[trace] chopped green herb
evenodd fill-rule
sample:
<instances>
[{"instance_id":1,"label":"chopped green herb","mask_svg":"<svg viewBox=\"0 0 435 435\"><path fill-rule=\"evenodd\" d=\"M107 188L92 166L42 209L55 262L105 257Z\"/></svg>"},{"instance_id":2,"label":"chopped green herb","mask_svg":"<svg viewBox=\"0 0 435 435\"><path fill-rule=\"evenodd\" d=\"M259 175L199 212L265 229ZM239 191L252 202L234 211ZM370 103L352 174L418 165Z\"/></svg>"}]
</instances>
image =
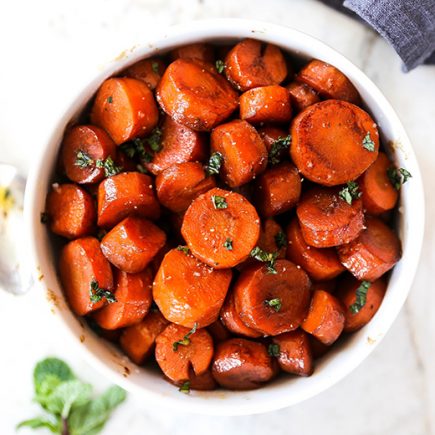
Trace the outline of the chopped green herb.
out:
<instances>
[{"instance_id":1,"label":"chopped green herb","mask_svg":"<svg viewBox=\"0 0 435 435\"><path fill-rule=\"evenodd\" d=\"M113 98L114 97L110 96L107 98L107 102L110 104L114 103L113 102Z\"/></svg>"},{"instance_id":2,"label":"chopped green herb","mask_svg":"<svg viewBox=\"0 0 435 435\"><path fill-rule=\"evenodd\" d=\"M272 274L277 274L277 272L275 268L275 263L278 256L278 252L270 253L267 252L262 250L261 248L257 246L251 251L250 255L257 260L266 263L267 271Z\"/></svg>"},{"instance_id":3,"label":"chopped green herb","mask_svg":"<svg viewBox=\"0 0 435 435\"><path fill-rule=\"evenodd\" d=\"M199 324L195 323L192 329L183 337L184 338L173 343L173 350L175 353L178 349L178 346L181 345L185 346L189 345L191 341L190 338L196 331Z\"/></svg>"},{"instance_id":4,"label":"chopped green herb","mask_svg":"<svg viewBox=\"0 0 435 435\"><path fill-rule=\"evenodd\" d=\"M79 150L76 155L75 165L80 167L81 168L86 168L86 167L94 165L94 161L86 152Z\"/></svg>"},{"instance_id":5,"label":"chopped green herb","mask_svg":"<svg viewBox=\"0 0 435 435\"><path fill-rule=\"evenodd\" d=\"M339 197L350 205L352 204L352 201L357 199L361 197L362 193L363 192L359 191L359 186L357 182L351 181L347 183L347 186L342 189L339 193Z\"/></svg>"},{"instance_id":6,"label":"chopped green herb","mask_svg":"<svg viewBox=\"0 0 435 435\"><path fill-rule=\"evenodd\" d=\"M153 61L151 64L152 69L155 74L159 74L159 66L158 62Z\"/></svg>"},{"instance_id":7,"label":"chopped green herb","mask_svg":"<svg viewBox=\"0 0 435 435\"><path fill-rule=\"evenodd\" d=\"M268 345L268 354L273 357L279 357L280 353L280 347L278 344L272 343Z\"/></svg>"},{"instance_id":8,"label":"chopped green herb","mask_svg":"<svg viewBox=\"0 0 435 435\"><path fill-rule=\"evenodd\" d=\"M212 197L211 198L215 209L225 209L229 206L228 205L225 198L221 196L216 195L212 195Z\"/></svg>"},{"instance_id":9,"label":"chopped green herb","mask_svg":"<svg viewBox=\"0 0 435 435\"><path fill-rule=\"evenodd\" d=\"M225 69L225 65L224 61L220 60L217 60L215 64L217 72L221 74L224 70Z\"/></svg>"},{"instance_id":10,"label":"chopped green herb","mask_svg":"<svg viewBox=\"0 0 435 435\"><path fill-rule=\"evenodd\" d=\"M153 152L158 152L162 149L161 148L162 130L160 128L156 127L147 138L144 139L145 141L149 146Z\"/></svg>"},{"instance_id":11,"label":"chopped green herb","mask_svg":"<svg viewBox=\"0 0 435 435\"><path fill-rule=\"evenodd\" d=\"M143 174L148 174L148 170L141 164L137 164L136 167L137 171Z\"/></svg>"},{"instance_id":12,"label":"chopped green herb","mask_svg":"<svg viewBox=\"0 0 435 435\"><path fill-rule=\"evenodd\" d=\"M287 239L285 234L283 231L279 231L275 236L274 238L278 249L280 249L286 247L287 243Z\"/></svg>"},{"instance_id":13,"label":"chopped green herb","mask_svg":"<svg viewBox=\"0 0 435 435\"><path fill-rule=\"evenodd\" d=\"M137 156L141 157L146 153L145 149L144 144L142 139L138 138L134 138L132 141L121 145L120 148L129 158L133 158Z\"/></svg>"},{"instance_id":14,"label":"chopped green herb","mask_svg":"<svg viewBox=\"0 0 435 435\"><path fill-rule=\"evenodd\" d=\"M90 300L93 304L100 301L101 299L106 298L106 299L108 303L113 303L117 301L113 293L110 291L106 289L100 288L98 283L95 279L91 281L89 293L90 293Z\"/></svg>"},{"instance_id":15,"label":"chopped green herb","mask_svg":"<svg viewBox=\"0 0 435 435\"><path fill-rule=\"evenodd\" d=\"M267 305L272 308L277 312L279 312L282 306L282 304L281 299L277 298L273 298L275 299L266 300L263 302Z\"/></svg>"},{"instance_id":16,"label":"chopped green herb","mask_svg":"<svg viewBox=\"0 0 435 435\"><path fill-rule=\"evenodd\" d=\"M283 151L289 149L291 142L291 136L289 135L285 137L279 137L272 145L270 149L268 158L271 165L275 165L279 163L280 163Z\"/></svg>"},{"instance_id":17,"label":"chopped green herb","mask_svg":"<svg viewBox=\"0 0 435 435\"><path fill-rule=\"evenodd\" d=\"M142 157L142 161L146 163L148 163L152 161L153 159L153 155L149 152L145 152Z\"/></svg>"},{"instance_id":18,"label":"chopped green herb","mask_svg":"<svg viewBox=\"0 0 435 435\"><path fill-rule=\"evenodd\" d=\"M43 224L47 224L49 221L49 216L47 212L41 212L40 217L40 222Z\"/></svg>"},{"instance_id":19,"label":"chopped green herb","mask_svg":"<svg viewBox=\"0 0 435 435\"><path fill-rule=\"evenodd\" d=\"M360 285L356 290L356 298L354 303L349 307L350 311L354 314L358 313L365 305L366 303L368 289L370 288L371 284L370 282L366 281L362 281Z\"/></svg>"},{"instance_id":20,"label":"chopped green herb","mask_svg":"<svg viewBox=\"0 0 435 435\"><path fill-rule=\"evenodd\" d=\"M211 153L208 164L206 167L206 171L208 175L212 175L219 174L222 164L223 160L223 156L220 152L216 152L212 154Z\"/></svg>"},{"instance_id":21,"label":"chopped green herb","mask_svg":"<svg viewBox=\"0 0 435 435\"><path fill-rule=\"evenodd\" d=\"M400 190L401 186L408 181L408 179L412 177L411 173L405 169L403 168L399 168L391 167L387 169L387 174L390 181L392 185L396 190Z\"/></svg>"},{"instance_id":22,"label":"chopped green herb","mask_svg":"<svg viewBox=\"0 0 435 435\"><path fill-rule=\"evenodd\" d=\"M233 249L233 241L231 239L227 238L223 245L227 250L232 251Z\"/></svg>"},{"instance_id":23,"label":"chopped green herb","mask_svg":"<svg viewBox=\"0 0 435 435\"><path fill-rule=\"evenodd\" d=\"M104 169L105 177L110 177L118 174L122 171L122 167L116 165L112 158L113 157L108 156L105 160L98 159L95 164L97 168Z\"/></svg>"},{"instance_id":24,"label":"chopped green herb","mask_svg":"<svg viewBox=\"0 0 435 435\"><path fill-rule=\"evenodd\" d=\"M190 381L186 381L180 386L179 391L185 394L189 394L190 392Z\"/></svg>"},{"instance_id":25,"label":"chopped green herb","mask_svg":"<svg viewBox=\"0 0 435 435\"><path fill-rule=\"evenodd\" d=\"M177 248L178 251L181 251L187 255L190 251L188 247L186 246L179 245Z\"/></svg>"},{"instance_id":26,"label":"chopped green herb","mask_svg":"<svg viewBox=\"0 0 435 435\"><path fill-rule=\"evenodd\" d=\"M371 139L370 132L367 132L367 133L362 142L362 147L371 152L374 152L375 150L375 144L373 140Z\"/></svg>"}]
</instances>

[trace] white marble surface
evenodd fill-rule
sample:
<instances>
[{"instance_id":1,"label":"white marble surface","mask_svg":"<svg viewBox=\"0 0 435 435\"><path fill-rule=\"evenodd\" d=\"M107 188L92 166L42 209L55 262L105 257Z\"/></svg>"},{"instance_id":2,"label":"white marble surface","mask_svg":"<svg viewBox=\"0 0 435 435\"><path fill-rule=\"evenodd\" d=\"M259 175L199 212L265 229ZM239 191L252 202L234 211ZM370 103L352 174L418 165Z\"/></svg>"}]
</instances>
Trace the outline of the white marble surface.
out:
<instances>
[{"instance_id":1,"label":"white marble surface","mask_svg":"<svg viewBox=\"0 0 435 435\"><path fill-rule=\"evenodd\" d=\"M386 43L365 27L311 0L74 0L13 0L2 2L0 8L0 51L2 58L0 72L0 161L15 162L25 174L31 164L34 149L40 146L55 115L88 77L96 71L103 62L137 41L152 39L154 30L174 23L203 18L234 17L256 18L291 26L320 38L350 58L370 76L390 100L401 118L415 147L422 168L427 198L427 223L425 243L419 270L406 306L383 342L359 368L336 386L309 401L285 410L251 417L218 418L184 415L176 411L145 407L131 396L106 427L104 434L245 434L294 434L429 435L435 433L435 308L432 272L435 265L434 240L435 201L432 193L435 188L435 67L422 67L406 75L402 74L400 61ZM43 302L34 292L19 298L0 292L0 326L2 345L0 356L0 434L11 435L17 422L38 413L38 407L31 403L31 370L38 359L50 354L65 358L82 377L102 388L108 383L69 349L42 306Z\"/></svg>"}]
</instances>

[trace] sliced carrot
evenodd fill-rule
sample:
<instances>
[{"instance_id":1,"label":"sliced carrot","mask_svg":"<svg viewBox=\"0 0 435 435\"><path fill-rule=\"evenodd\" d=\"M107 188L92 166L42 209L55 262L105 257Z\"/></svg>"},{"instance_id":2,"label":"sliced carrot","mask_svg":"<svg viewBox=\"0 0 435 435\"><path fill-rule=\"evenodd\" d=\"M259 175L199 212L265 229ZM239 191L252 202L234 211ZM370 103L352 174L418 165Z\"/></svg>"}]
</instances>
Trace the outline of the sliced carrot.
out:
<instances>
[{"instance_id":1,"label":"sliced carrot","mask_svg":"<svg viewBox=\"0 0 435 435\"><path fill-rule=\"evenodd\" d=\"M182 234L194 256L198 258L203 262L217 269L230 268L242 262L247 258L258 241L260 229L260 221L254 207L240 194L217 188L214 188L196 198L185 213L182 228Z\"/></svg>"},{"instance_id":2,"label":"sliced carrot","mask_svg":"<svg viewBox=\"0 0 435 435\"><path fill-rule=\"evenodd\" d=\"M207 371L200 375L196 375L191 367L189 370L189 377L187 381L183 380L183 381L174 382L166 378L170 382L180 388L180 391L185 392L183 391L189 392L190 390L207 391L213 390L218 386L212 375L211 370L207 370ZM183 389L186 388L186 390Z\"/></svg>"},{"instance_id":3,"label":"sliced carrot","mask_svg":"<svg viewBox=\"0 0 435 435\"><path fill-rule=\"evenodd\" d=\"M329 100L312 105L299 114L294 120L291 127L292 142L290 147L291 157L301 173L311 181L328 186L343 184L359 177L377 158L379 146L379 135L377 127L371 116L355 105L343 101Z\"/></svg>"},{"instance_id":4,"label":"sliced carrot","mask_svg":"<svg viewBox=\"0 0 435 435\"><path fill-rule=\"evenodd\" d=\"M384 273L391 269L400 260L401 254L401 244L399 239L395 233L384 223L380 219L372 217L367 217L366 222L366 227L357 238L348 244L338 248L338 253L340 260L345 267L359 280L374 281L381 277Z\"/></svg>"},{"instance_id":5,"label":"sliced carrot","mask_svg":"<svg viewBox=\"0 0 435 435\"><path fill-rule=\"evenodd\" d=\"M286 86L286 87L289 92L292 105L296 112L300 112L304 110L308 107L320 101L320 99L316 91L306 84L304 83L292 82Z\"/></svg>"},{"instance_id":6,"label":"sliced carrot","mask_svg":"<svg viewBox=\"0 0 435 435\"><path fill-rule=\"evenodd\" d=\"M269 252L278 253L277 257L278 259L285 258L287 245L286 236L280 225L272 218L269 218L262 221L261 225L260 236L257 245L259 247L264 251Z\"/></svg>"},{"instance_id":7,"label":"sliced carrot","mask_svg":"<svg viewBox=\"0 0 435 435\"><path fill-rule=\"evenodd\" d=\"M214 62L214 49L211 45L203 43L192 43L194 44L185 45L177 48L171 51L170 55L172 60L182 59L193 60L197 60L213 64Z\"/></svg>"},{"instance_id":8,"label":"sliced carrot","mask_svg":"<svg viewBox=\"0 0 435 435\"><path fill-rule=\"evenodd\" d=\"M330 345L336 341L341 334L343 330L345 322L345 309L341 302L335 297L329 293L321 290L317 290L313 294L308 314L301 326L303 330L311 334L324 344Z\"/></svg>"},{"instance_id":9,"label":"sliced carrot","mask_svg":"<svg viewBox=\"0 0 435 435\"><path fill-rule=\"evenodd\" d=\"M223 156L223 162L220 171L220 175L224 182L231 187L237 187L247 183L253 179L257 175L266 169L268 154L263 141L253 126L246 121L240 120L235 120L221 125L214 129L211 135L211 153L218 152Z\"/></svg>"},{"instance_id":10,"label":"sliced carrot","mask_svg":"<svg viewBox=\"0 0 435 435\"><path fill-rule=\"evenodd\" d=\"M268 152L269 153L277 140L286 138L288 136L288 132L283 128L271 125L267 125L262 127L258 128L258 132L263 140L265 145ZM283 149L277 156L277 158L282 158L288 155L288 150Z\"/></svg>"},{"instance_id":11,"label":"sliced carrot","mask_svg":"<svg viewBox=\"0 0 435 435\"><path fill-rule=\"evenodd\" d=\"M214 342L219 342L224 341L230 338L231 338L231 334L228 329L224 326L223 322L219 319L218 319L207 327L208 332L209 332L212 337Z\"/></svg>"},{"instance_id":12,"label":"sliced carrot","mask_svg":"<svg viewBox=\"0 0 435 435\"><path fill-rule=\"evenodd\" d=\"M164 62L159 58L150 58L141 60L132 65L127 69L125 71L125 75L132 78L143 81L151 90L154 90L157 86L165 70L166 66Z\"/></svg>"},{"instance_id":13,"label":"sliced carrot","mask_svg":"<svg viewBox=\"0 0 435 435\"><path fill-rule=\"evenodd\" d=\"M104 236L101 243L101 249L105 257L116 267L127 273L137 273L143 271L166 242L166 235L161 229L151 222L145 219L138 217L130 216L123 220Z\"/></svg>"},{"instance_id":14,"label":"sliced carrot","mask_svg":"<svg viewBox=\"0 0 435 435\"><path fill-rule=\"evenodd\" d=\"M228 290L232 275L231 270L215 270L202 263L190 254L178 249L172 249L165 256L155 277L153 287L153 297L163 315L172 322L190 328L196 325L201 328L209 325L216 321Z\"/></svg>"},{"instance_id":15,"label":"sliced carrot","mask_svg":"<svg viewBox=\"0 0 435 435\"><path fill-rule=\"evenodd\" d=\"M137 137L142 137L150 133L158 123L159 112L152 92L144 82L131 78L111 78L104 81L97 93L96 98L91 111L91 122L107 131L117 145Z\"/></svg>"},{"instance_id":16,"label":"sliced carrot","mask_svg":"<svg viewBox=\"0 0 435 435\"><path fill-rule=\"evenodd\" d=\"M96 283L98 287L105 290L112 291L114 287L113 282L112 271L109 263L101 252L99 241L93 237L85 237L70 242L63 247L60 256L59 265L61 282L64 290L67 301L74 313L79 316L83 316L102 307L107 300L103 297L98 301L92 302L91 297L92 292L91 284Z\"/></svg>"},{"instance_id":17,"label":"sliced carrot","mask_svg":"<svg viewBox=\"0 0 435 435\"><path fill-rule=\"evenodd\" d=\"M195 375L200 375L205 373L209 367L213 356L213 341L208 332L204 329L199 329L195 332L185 327L173 323L168 325L162 333L157 337L156 342L155 354L157 362L166 377L175 382L184 381L189 380L189 369L192 368ZM178 343L183 341L183 344Z\"/></svg>"},{"instance_id":18,"label":"sliced carrot","mask_svg":"<svg viewBox=\"0 0 435 435\"><path fill-rule=\"evenodd\" d=\"M364 218L361 199L354 199L350 205L339 196L339 189L333 188L314 187L303 195L296 209L303 237L307 244L319 248L326 248L348 243L357 238L364 226Z\"/></svg>"}]
</instances>

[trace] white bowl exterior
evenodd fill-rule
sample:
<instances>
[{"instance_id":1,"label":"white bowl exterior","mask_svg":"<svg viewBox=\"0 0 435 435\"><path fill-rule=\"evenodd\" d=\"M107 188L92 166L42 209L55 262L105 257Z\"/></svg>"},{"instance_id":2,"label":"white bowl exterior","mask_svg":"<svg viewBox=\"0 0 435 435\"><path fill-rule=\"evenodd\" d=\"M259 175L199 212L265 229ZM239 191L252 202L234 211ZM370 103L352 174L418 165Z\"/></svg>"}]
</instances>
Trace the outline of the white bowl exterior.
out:
<instances>
[{"instance_id":1,"label":"white bowl exterior","mask_svg":"<svg viewBox=\"0 0 435 435\"><path fill-rule=\"evenodd\" d=\"M142 398L145 403L165 406L196 413L215 415L239 415L265 412L296 404L323 391L337 382L349 373L367 357L384 336L398 314L410 290L417 266L422 243L424 227L424 200L422 183L418 164L408 138L395 112L377 87L355 66L343 56L317 39L290 28L249 20L222 19L195 22L170 28L161 35L154 35L154 44L142 43L108 64L103 73L92 80L67 108L57 123L41 152L37 157L28 181L25 203L25 214L29 240L29 245L35 279L42 274L45 278L36 281L43 297L50 301L47 305L89 362L114 382ZM149 370L136 367L117 349L92 333L67 307L55 269L56 261L46 227L40 223L40 214L45 209L45 199L54 170L60 143L66 126L74 117L78 115L104 79L140 59L180 45L201 41L220 41L240 39L250 37L275 44L295 54L323 60L335 66L345 73L356 86L379 126L385 143L392 144L393 157L397 164L409 170L413 177L401 190L401 205L399 213L398 230L402 241L403 257L392 273L385 298L377 314L368 325L356 333L318 362L313 375L308 378L284 377L258 390L243 392L224 391L200 392L193 391L187 397L162 379L161 375Z\"/></svg>"}]
</instances>

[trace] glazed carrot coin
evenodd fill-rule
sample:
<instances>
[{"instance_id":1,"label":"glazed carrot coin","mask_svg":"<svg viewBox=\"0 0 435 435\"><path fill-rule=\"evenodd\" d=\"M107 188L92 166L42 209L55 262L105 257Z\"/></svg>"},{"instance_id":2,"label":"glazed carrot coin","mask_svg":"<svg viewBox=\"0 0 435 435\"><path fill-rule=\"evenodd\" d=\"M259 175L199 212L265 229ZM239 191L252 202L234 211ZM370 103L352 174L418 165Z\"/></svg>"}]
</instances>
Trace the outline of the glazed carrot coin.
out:
<instances>
[{"instance_id":1,"label":"glazed carrot coin","mask_svg":"<svg viewBox=\"0 0 435 435\"><path fill-rule=\"evenodd\" d=\"M50 228L52 232L67 238L72 239L90 235L95 228L96 218L96 212L94 202L90 194L80 187L74 184L54 184L51 190L47 196L46 207L46 212L48 217Z\"/></svg>"},{"instance_id":2,"label":"glazed carrot coin","mask_svg":"<svg viewBox=\"0 0 435 435\"><path fill-rule=\"evenodd\" d=\"M142 81L153 91L157 86L165 70L166 66L162 60L158 58L151 58L149 59L145 59L135 63L126 70L125 71L125 76Z\"/></svg>"},{"instance_id":3,"label":"glazed carrot coin","mask_svg":"<svg viewBox=\"0 0 435 435\"><path fill-rule=\"evenodd\" d=\"M98 127L90 125L79 125L68 130L62 142L61 155L61 161L66 174L69 179L77 183L93 183L101 181L105 177L104 169L96 166L98 160L102 162L109 158L114 161L116 157L116 145L107 133L102 129Z\"/></svg>"},{"instance_id":4,"label":"glazed carrot coin","mask_svg":"<svg viewBox=\"0 0 435 435\"><path fill-rule=\"evenodd\" d=\"M339 300L328 292L317 290L313 294L308 314L301 326L303 330L311 334L325 345L330 345L336 341L341 334L343 330L345 322L345 308Z\"/></svg>"},{"instance_id":5,"label":"glazed carrot coin","mask_svg":"<svg viewBox=\"0 0 435 435\"><path fill-rule=\"evenodd\" d=\"M361 199L354 199L350 205L339 196L339 190L335 188L314 187L305 193L297 206L296 210L303 237L307 244L319 248L326 248L348 243L357 238L364 226L364 217Z\"/></svg>"},{"instance_id":6,"label":"glazed carrot coin","mask_svg":"<svg viewBox=\"0 0 435 435\"><path fill-rule=\"evenodd\" d=\"M96 125L104 129L111 137L117 145L137 137L142 137L150 133L157 124L159 115L158 109L153 94L147 85L143 81L130 78L111 78L104 81L97 93L91 112L91 122Z\"/></svg>"},{"instance_id":7,"label":"glazed carrot coin","mask_svg":"<svg viewBox=\"0 0 435 435\"><path fill-rule=\"evenodd\" d=\"M258 241L260 229L260 221L254 207L240 194L217 188L214 188L196 198L185 213L182 228L182 234L194 256L210 266L219 269L230 268L242 262L247 258Z\"/></svg>"},{"instance_id":8,"label":"glazed carrot coin","mask_svg":"<svg viewBox=\"0 0 435 435\"><path fill-rule=\"evenodd\" d=\"M86 237L77 239L68 243L62 249L59 262L60 278L67 301L74 313L79 316L83 316L102 307L106 303L105 293L92 290L98 288L104 290L113 291L114 287L113 282L112 271L109 263L101 252L99 241L93 237Z\"/></svg>"},{"instance_id":9,"label":"glazed carrot coin","mask_svg":"<svg viewBox=\"0 0 435 435\"><path fill-rule=\"evenodd\" d=\"M123 271L129 273L137 273L143 271L159 251L165 245L166 239L166 235L161 229L151 222L140 217L130 216L123 220L104 236L101 243L101 249L104 255L114 266Z\"/></svg>"},{"instance_id":10,"label":"glazed carrot coin","mask_svg":"<svg viewBox=\"0 0 435 435\"><path fill-rule=\"evenodd\" d=\"M290 95L287 89L281 86L273 85L254 88L243 93L240 97L240 118L248 121L254 124L266 122L286 123L290 121L292 114L292 108L290 99Z\"/></svg>"},{"instance_id":11,"label":"glazed carrot coin","mask_svg":"<svg viewBox=\"0 0 435 435\"><path fill-rule=\"evenodd\" d=\"M235 306L243 322L249 327L266 335L275 335L294 330L300 325L306 314L310 299L310 291L311 283L307 275L301 268L286 260L277 260L272 271L267 265L260 264L252 265L243 270L233 286Z\"/></svg>"},{"instance_id":12,"label":"glazed carrot coin","mask_svg":"<svg viewBox=\"0 0 435 435\"><path fill-rule=\"evenodd\" d=\"M174 323L191 328L196 324L199 328L206 327L217 320L231 281L232 275L231 270L215 270L204 264L187 252L177 249L172 249L165 256L155 277L153 287L153 297L160 310L166 319Z\"/></svg>"},{"instance_id":13,"label":"glazed carrot coin","mask_svg":"<svg viewBox=\"0 0 435 435\"><path fill-rule=\"evenodd\" d=\"M329 280L336 277L346 269L343 266L340 262L337 254L335 250L331 248L325 248L321 249L310 246L305 242L297 219L293 219L287 228L286 234L288 243L286 255L289 260L302 267L313 280L320 281Z\"/></svg>"},{"instance_id":14,"label":"glazed carrot coin","mask_svg":"<svg viewBox=\"0 0 435 435\"><path fill-rule=\"evenodd\" d=\"M170 55L173 60L182 59L193 60L197 60L208 63L213 64L214 62L214 50L212 46L208 44L202 43L195 43L187 45L177 48L171 51Z\"/></svg>"},{"instance_id":15,"label":"glazed carrot coin","mask_svg":"<svg viewBox=\"0 0 435 435\"><path fill-rule=\"evenodd\" d=\"M297 81L307 84L316 91L324 98L342 100L358 105L361 101L360 96L354 85L350 81L342 72L333 66L319 60L313 60L302 68L296 77Z\"/></svg>"},{"instance_id":16,"label":"glazed carrot coin","mask_svg":"<svg viewBox=\"0 0 435 435\"><path fill-rule=\"evenodd\" d=\"M345 267L359 280L374 281L381 277L384 273L391 269L400 260L401 254L401 246L400 241L396 234L384 223L380 219L372 217L367 217L366 222L366 227L357 238L348 244L338 248L338 253L340 260Z\"/></svg>"},{"instance_id":17,"label":"glazed carrot coin","mask_svg":"<svg viewBox=\"0 0 435 435\"><path fill-rule=\"evenodd\" d=\"M288 136L288 132L284 129L280 127L272 125L266 125L258 128L258 132L263 140L266 147L268 153L270 152L273 146L278 140L286 138ZM282 158L288 155L288 149L283 149L276 158Z\"/></svg>"},{"instance_id":18,"label":"glazed carrot coin","mask_svg":"<svg viewBox=\"0 0 435 435\"><path fill-rule=\"evenodd\" d=\"M292 82L286 86L286 88L290 95L291 103L296 112L300 112L304 110L308 107L320 101L320 99L316 91L306 84L304 83Z\"/></svg>"},{"instance_id":19,"label":"glazed carrot coin","mask_svg":"<svg viewBox=\"0 0 435 435\"><path fill-rule=\"evenodd\" d=\"M141 321L149 311L152 301L152 284L153 276L150 268L135 274L130 274L115 269L114 276L115 286L114 295L117 301L110 304L97 311L93 316L98 325L107 330L111 330L130 326Z\"/></svg>"},{"instance_id":20,"label":"glazed carrot coin","mask_svg":"<svg viewBox=\"0 0 435 435\"><path fill-rule=\"evenodd\" d=\"M208 177L201 164L196 162L187 162L173 165L162 172L156 177L156 184L157 196L161 204L173 212L178 213L185 211L194 199L200 195L215 187L216 183L213 177Z\"/></svg>"},{"instance_id":21,"label":"glazed carrot coin","mask_svg":"<svg viewBox=\"0 0 435 435\"><path fill-rule=\"evenodd\" d=\"M112 227L131 214L155 220L160 216L160 206L155 195L153 187L153 182L150 176L136 172L125 172L106 179L99 185L98 192L98 226L108 228Z\"/></svg>"},{"instance_id":22,"label":"glazed carrot coin","mask_svg":"<svg viewBox=\"0 0 435 435\"><path fill-rule=\"evenodd\" d=\"M225 61L225 73L229 81L239 90L244 91L261 86L278 85L287 77L287 67L285 59L280 49L272 44L266 44L256 40L250 39L245 39L234 46L227 55Z\"/></svg>"},{"instance_id":23,"label":"glazed carrot coin","mask_svg":"<svg viewBox=\"0 0 435 435\"><path fill-rule=\"evenodd\" d=\"M209 71L196 61L182 59L178 59L168 66L157 88L157 99L163 110L177 122L198 131L209 131L231 115L236 108L238 103L237 94L220 74Z\"/></svg>"},{"instance_id":24,"label":"glazed carrot coin","mask_svg":"<svg viewBox=\"0 0 435 435\"><path fill-rule=\"evenodd\" d=\"M287 242L286 235L279 224L272 218L269 218L262 221L261 225L260 236L257 245L259 247L264 251L278 253L277 258L285 258L286 252Z\"/></svg>"},{"instance_id":25,"label":"glazed carrot coin","mask_svg":"<svg viewBox=\"0 0 435 435\"><path fill-rule=\"evenodd\" d=\"M263 141L253 126L246 121L240 120L236 120L220 125L214 129L211 135L211 153L219 152L223 157L222 166L220 170L220 176L225 183L232 187L237 187L247 183L253 179L257 175L266 169L268 154Z\"/></svg>"},{"instance_id":26,"label":"glazed carrot coin","mask_svg":"<svg viewBox=\"0 0 435 435\"><path fill-rule=\"evenodd\" d=\"M155 357L158 364L166 377L175 382L189 380L189 369L192 368L195 375L200 375L206 372L210 365L213 354L213 341L208 332L204 329L190 329L173 323L168 325L162 333L156 339Z\"/></svg>"},{"instance_id":27,"label":"glazed carrot coin","mask_svg":"<svg viewBox=\"0 0 435 435\"><path fill-rule=\"evenodd\" d=\"M359 177L377 158L379 146L379 135L377 127L370 115L355 105L343 101L333 100L328 100L310 106L295 118L291 127L292 142L290 148L291 157L300 172L311 181L328 186L343 184Z\"/></svg>"}]
</instances>

